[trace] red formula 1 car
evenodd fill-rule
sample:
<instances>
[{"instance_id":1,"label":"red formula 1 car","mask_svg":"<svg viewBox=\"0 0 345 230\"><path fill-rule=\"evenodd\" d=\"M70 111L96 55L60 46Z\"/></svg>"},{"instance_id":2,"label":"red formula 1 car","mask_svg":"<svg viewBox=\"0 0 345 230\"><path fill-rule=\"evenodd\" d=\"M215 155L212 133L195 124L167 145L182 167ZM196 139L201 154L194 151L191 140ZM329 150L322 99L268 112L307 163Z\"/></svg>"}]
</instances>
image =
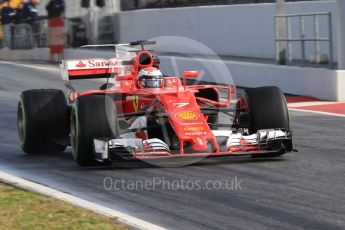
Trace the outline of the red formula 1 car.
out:
<instances>
[{"instance_id":1,"label":"red formula 1 car","mask_svg":"<svg viewBox=\"0 0 345 230\"><path fill-rule=\"evenodd\" d=\"M159 69L159 59L153 56L145 47L156 43L149 41L140 41L127 44L113 45L117 51L113 59L88 59L63 61L61 65L62 77L68 89L68 104L63 91L51 89L29 90L22 93L18 107L18 128L22 150L27 153L54 151L61 152L70 145L76 162L81 165L92 165L98 162L110 162L122 159L165 159L189 157L201 157L249 155L256 157L274 157L293 150L288 111L284 95L277 87L265 87L246 89L240 98L236 98L236 89L235 85L217 84L213 82L202 83L198 81L199 71L185 71L182 78L162 75ZM95 79L98 78L109 79L100 89L78 92L73 87L70 81L78 79Z\"/></svg>"}]
</instances>

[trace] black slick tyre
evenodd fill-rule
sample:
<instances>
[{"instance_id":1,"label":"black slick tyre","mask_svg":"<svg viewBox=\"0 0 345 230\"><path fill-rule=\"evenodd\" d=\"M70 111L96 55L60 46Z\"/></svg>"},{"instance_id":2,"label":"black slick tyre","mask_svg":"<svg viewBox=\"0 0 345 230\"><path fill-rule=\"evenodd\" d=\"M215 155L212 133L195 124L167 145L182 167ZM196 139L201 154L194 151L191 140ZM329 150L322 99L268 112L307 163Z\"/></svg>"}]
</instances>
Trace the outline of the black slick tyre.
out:
<instances>
[{"instance_id":1,"label":"black slick tyre","mask_svg":"<svg viewBox=\"0 0 345 230\"><path fill-rule=\"evenodd\" d=\"M69 130L68 129L68 109L65 96L62 91L53 89L40 89L38 90L29 90L22 93L19 100L17 114L17 121L20 144L24 152L30 154L37 153L58 152L65 151L66 145L62 140L67 139Z\"/></svg>"},{"instance_id":2,"label":"black slick tyre","mask_svg":"<svg viewBox=\"0 0 345 230\"><path fill-rule=\"evenodd\" d=\"M91 95L89 96L82 96L77 99L71 113L71 143L74 160L81 166L90 166L97 165L94 155L94 145L93 140L96 138L115 138L118 134L118 129L116 119L116 112L114 102L110 97L102 95Z\"/></svg>"}]
</instances>

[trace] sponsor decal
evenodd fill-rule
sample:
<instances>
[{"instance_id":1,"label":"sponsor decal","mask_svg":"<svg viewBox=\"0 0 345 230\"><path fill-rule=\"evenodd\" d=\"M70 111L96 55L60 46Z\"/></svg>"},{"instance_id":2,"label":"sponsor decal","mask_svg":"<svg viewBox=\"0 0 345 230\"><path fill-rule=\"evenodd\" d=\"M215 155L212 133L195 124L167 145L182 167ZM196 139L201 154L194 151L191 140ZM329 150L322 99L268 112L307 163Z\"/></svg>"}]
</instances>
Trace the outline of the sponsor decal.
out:
<instances>
[{"instance_id":1,"label":"sponsor decal","mask_svg":"<svg viewBox=\"0 0 345 230\"><path fill-rule=\"evenodd\" d=\"M121 70L121 61L117 59L111 59L107 60L103 59L83 59L85 60L72 61L68 61L68 69L72 70L75 69L82 69L87 68L91 69L98 68L107 68L107 67Z\"/></svg>"},{"instance_id":2,"label":"sponsor decal","mask_svg":"<svg viewBox=\"0 0 345 230\"><path fill-rule=\"evenodd\" d=\"M99 60L95 60L91 59L88 61L89 67L93 68L91 67L106 67L119 66L120 64L121 63L117 60L105 60L103 61Z\"/></svg>"},{"instance_id":3,"label":"sponsor decal","mask_svg":"<svg viewBox=\"0 0 345 230\"><path fill-rule=\"evenodd\" d=\"M190 126L199 125L203 125L203 123L201 122L190 122L186 123L180 123L181 126Z\"/></svg>"},{"instance_id":4,"label":"sponsor decal","mask_svg":"<svg viewBox=\"0 0 345 230\"><path fill-rule=\"evenodd\" d=\"M201 138L197 138L196 141L197 139L198 145L202 146L203 144L203 142Z\"/></svg>"},{"instance_id":5,"label":"sponsor decal","mask_svg":"<svg viewBox=\"0 0 345 230\"><path fill-rule=\"evenodd\" d=\"M195 132L191 133L185 133L186 136L201 136L204 134L201 132Z\"/></svg>"},{"instance_id":6,"label":"sponsor decal","mask_svg":"<svg viewBox=\"0 0 345 230\"><path fill-rule=\"evenodd\" d=\"M207 135L207 132L193 132L189 133L185 133L186 136L198 136Z\"/></svg>"},{"instance_id":7,"label":"sponsor decal","mask_svg":"<svg viewBox=\"0 0 345 230\"><path fill-rule=\"evenodd\" d=\"M177 83L177 80L175 79L171 79L173 80L166 80L167 85L168 84Z\"/></svg>"},{"instance_id":8,"label":"sponsor decal","mask_svg":"<svg viewBox=\"0 0 345 230\"><path fill-rule=\"evenodd\" d=\"M193 112L186 111L177 113L176 114L175 116L180 119L183 120L197 120L195 119L199 118L200 114L196 112Z\"/></svg>"},{"instance_id":9,"label":"sponsor decal","mask_svg":"<svg viewBox=\"0 0 345 230\"><path fill-rule=\"evenodd\" d=\"M84 61L80 61L76 66L76 67L81 68L83 68L87 66L87 65L82 62Z\"/></svg>"},{"instance_id":10,"label":"sponsor decal","mask_svg":"<svg viewBox=\"0 0 345 230\"><path fill-rule=\"evenodd\" d=\"M189 103L174 103L174 106L177 108L179 108L189 105Z\"/></svg>"},{"instance_id":11,"label":"sponsor decal","mask_svg":"<svg viewBox=\"0 0 345 230\"><path fill-rule=\"evenodd\" d=\"M202 131L205 129L202 127L184 127L183 130L186 131L194 132L195 131Z\"/></svg>"},{"instance_id":12,"label":"sponsor decal","mask_svg":"<svg viewBox=\"0 0 345 230\"><path fill-rule=\"evenodd\" d=\"M165 83L165 87L173 88L174 87L178 87L179 85L177 80L175 79L163 79L165 80L164 85Z\"/></svg>"}]
</instances>

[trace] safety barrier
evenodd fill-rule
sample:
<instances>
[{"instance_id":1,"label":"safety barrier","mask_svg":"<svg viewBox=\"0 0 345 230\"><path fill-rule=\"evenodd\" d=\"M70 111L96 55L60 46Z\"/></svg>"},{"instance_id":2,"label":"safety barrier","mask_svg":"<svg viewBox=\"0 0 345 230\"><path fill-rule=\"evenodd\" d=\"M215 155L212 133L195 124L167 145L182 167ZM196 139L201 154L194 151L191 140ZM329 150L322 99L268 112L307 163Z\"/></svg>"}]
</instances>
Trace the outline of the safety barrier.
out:
<instances>
[{"instance_id":1,"label":"safety barrier","mask_svg":"<svg viewBox=\"0 0 345 230\"><path fill-rule=\"evenodd\" d=\"M48 20L41 20L31 24L24 23L20 24L11 24L11 44L8 44L9 48L14 49L25 49L40 48L44 48L49 46L49 41L56 40L57 38L61 40L61 36L65 46L68 46L68 39L69 35L68 31L63 29L58 31L60 32L49 36L49 31ZM69 22L66 20L64 25L68 25Z\"/></svg>"},{"instance_id":2,"label":"safety barrier","mask_svg":"<svg viewBox=\"0 0 345 230\"><path fill-rule=\"evenodd\" d=\"M37 47L47 47L48 45L48 37L47 33L48 29L48 24L47 20L42 20L34 23L32 27L34 46Z\"/></svg>"},{"instance_id":3,"label":"safety barrier","mask_svg":"<svg viewBox=\"0 0 345 230\"><path fill-rule=\"evenodd\" d=\"M16 25L12 25L11 29L12 37L12 43L10 48L15 49L31 49L33 48L33 44L32 27L28 24L18 24Z\"/></svg>"},{"instance_id":4,"label":"safety barrier","mask_svg":"<svg viewBox=\"0 0 345 230\"><path fill-rule=\"evenodd\" d=\"M291 14L279 15L275 15L276 35L275 39L276 45L276 59L279 63L281 60L279 59L286 59L280 54L281 48L281 42L286 43L288 61L291 62L293 58L291 43L295 42L299 42L300 44L302 66L305 66L306 54L306 42L312 42L316 45L314 46L315 62L320 64L321 62L320 42L328 42L328 52L329 60L327 60L330 69L334 68L333 67L333 52L332 25L332 21L331 12L319 12L317 13ZM313 37L307 37L305 29L306 19L311 17L313 21ZM319 18L326 17L327 36L323 37L320 36L320 25ZM295 22L295 27L299 28L299 37L293 37L292 25L293 25L292 21L293 17L298 19L297 26ZM281 29L281 24L282 22L286 24L285 27L285 36L281 37L279 33Z\"/></svg>"}]
</instances>

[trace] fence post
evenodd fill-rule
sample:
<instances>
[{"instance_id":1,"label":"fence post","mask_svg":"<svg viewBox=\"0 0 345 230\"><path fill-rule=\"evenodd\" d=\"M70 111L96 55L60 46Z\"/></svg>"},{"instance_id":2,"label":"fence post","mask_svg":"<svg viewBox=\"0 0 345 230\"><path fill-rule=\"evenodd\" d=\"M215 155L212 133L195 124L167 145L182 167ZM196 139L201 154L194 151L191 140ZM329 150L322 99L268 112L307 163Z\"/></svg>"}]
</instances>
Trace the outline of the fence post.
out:
<instances>
[{"instance_id":1,"label":"fence post","mask_svg":"<svg viewBox=\"0 0 345 230\"><path fill-rule=\"evenodd\" d=\"M319 25L318 16L316 15L313 16L314 22L314 35L316 39L315 44L315 60L317 64L319 64L321 60L320 57L321 59L320 54L321 56L320 47L320 43L319 39L320 39L319 29Z\"/></svg>"},{"instance_id":2,"label":"fence post","mask_svg":"<svg viewBox=\"0 0 345 230\"><path fill-rule=\"evenodd\" d=\"M336 18L337 22L335 23L337 26L337 51L338 61L337 59L338 65L338 69L344 70L345 68L345 42L344 44L345 36L345 22L344 24L345 18L345 1L343 0L337 0L336 3L337 4L336 7L337 9L336 14Z\"/></svg>"},{"instance_id":3,"label":"fence post","mask_svg":"<svg viewBox=\"0 0 345 230\"><path fill-rule=\"evenodd\" d=\"M288 56L288 60L291 64L292 60L292 48L290 39L292 38L291 33L292 33L291 26L291 17L287 17L287 37L288 41L287 42Z\"/></svg>"},{"instance_id":4,"label":"fence post","mask_svg":"<svg viewBox=\"0 0 345 230\"><path fill-rule=\"evenodd\" d=\"M286 41L279 41L278 44L278 55L279 59L278 63L281 65L285 65L286 63ZM277 27L278 37L284 39L286 39L286 24L285 22L286 18L284 17L278 17L277 20ZM285 14L285 0L277 0L277 11L279 15L281 15Z\"/></svg>"},{"instance_id":5,"label":"fence post","mask_svg":"<svg viewBox=\"0 0 345 230\"><path fill-rule=\"evenodd\" d=\"M332 26L332 19L331 12L329 12L328 15L329 32L329 57L330 55L329 60L329 68L332 69L333 69L333 43Z\"/></svg>"},{"instance_id":6,"label":"fence post","mask_svg":"<svg viewBox=\"0 0 345 230\"><path fill-rule=\"evenodd\" d=\"M301 16L299 17L300 21L300 31L301 45L302 63L303 68L305 65L305 38L304 21L304 16Z\"/></svg>"}]
</instances>

